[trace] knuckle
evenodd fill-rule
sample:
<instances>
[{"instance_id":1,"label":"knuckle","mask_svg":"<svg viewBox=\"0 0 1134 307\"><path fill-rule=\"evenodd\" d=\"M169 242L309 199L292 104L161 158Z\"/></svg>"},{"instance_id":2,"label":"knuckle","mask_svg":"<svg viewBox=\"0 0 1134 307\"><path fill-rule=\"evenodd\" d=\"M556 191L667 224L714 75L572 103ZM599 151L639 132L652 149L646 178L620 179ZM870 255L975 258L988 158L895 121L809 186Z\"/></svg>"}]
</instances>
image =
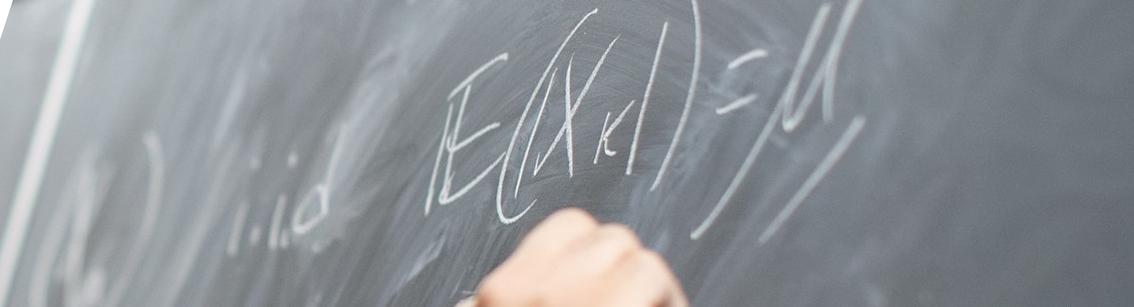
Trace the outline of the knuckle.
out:
<instances>
[{"instance_id":1,"label":"knuckle","mask_svg":"<svg viewBox=\"0 0 1134 307\"><path fill-rule=\"evenodd\" d=\"M477 292L477 298L482 304L487 306L502 305L508 304L522 300L522 294L511 291L514 286L509 277L497 274L493 274L485 278Z\"/></svg>"},{"instance_id":2,"label":"knuckle","mask_svg":"<svg viewBox=\"0 0 1134 307\"><path fill-rule=\"evenodd\" d=\"M554 306L554 300L548 291L535 291L531 296L527 298L522 302L522 306L529 307L541 307Z\"/></svg>"},{"instance_id":3,"label":"knuckle","mask_svg":"<svg viewBox=\"0 0 1134 307\"><path fill-rule=\"evenodd\" d=\"M666 269L667 266L665 260L661 255L654 251L650 250L644 250L637 254L638 261L647 267L654 268Z\"/></svg>"},{"instance_id":4,"label":"knuckle","mask_svg":"<svg viewBox=\"0 0 1134 307\"><path fill-rule=\"evenodd\" d=\"M635 233L627 226L619 224L606 224L600 229L607 238L614 241L619 247L626 249L637 249L641 247L641 245Z\"/></svg>"},{"instance_id":5,"label":"knuckle","mask_svg":"<svg viewBox=\"0 0 1134 307\"><path fill-rule=\"evenodd\" d=\"M552 214L548 221L554 221L586 225L595 225L596 222L592 216L582 209L571 207L569 208L561 209Z\"/></svg>"}]
</instances>

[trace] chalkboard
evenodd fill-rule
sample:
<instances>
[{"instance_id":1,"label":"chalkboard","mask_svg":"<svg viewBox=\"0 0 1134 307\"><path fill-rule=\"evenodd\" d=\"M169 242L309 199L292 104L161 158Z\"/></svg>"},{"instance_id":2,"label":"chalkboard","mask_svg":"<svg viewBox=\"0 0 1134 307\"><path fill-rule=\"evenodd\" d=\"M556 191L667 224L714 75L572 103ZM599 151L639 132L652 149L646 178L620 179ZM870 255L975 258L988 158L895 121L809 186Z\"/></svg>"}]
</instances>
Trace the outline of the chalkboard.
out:
<instances>
[{"instance_id":1,"label":"chalkboard","mask_svg":"<svg viewBox=\"0 0 1134 307\"><path fill-rule=\"evenodd\" d=\"M211 0L194 1L28 0L15 2L0 47L0 191L3 198L0 268L0 306L449 306L474 292L479 280L506 257L524 233L555 209L581 207L606 222L625 223L668 260L695 306L1127 306L1134 303L1134 67L1134 2L1126 0L1030 1L830 0L697 1Z\"/></svg>"}]
</instances>

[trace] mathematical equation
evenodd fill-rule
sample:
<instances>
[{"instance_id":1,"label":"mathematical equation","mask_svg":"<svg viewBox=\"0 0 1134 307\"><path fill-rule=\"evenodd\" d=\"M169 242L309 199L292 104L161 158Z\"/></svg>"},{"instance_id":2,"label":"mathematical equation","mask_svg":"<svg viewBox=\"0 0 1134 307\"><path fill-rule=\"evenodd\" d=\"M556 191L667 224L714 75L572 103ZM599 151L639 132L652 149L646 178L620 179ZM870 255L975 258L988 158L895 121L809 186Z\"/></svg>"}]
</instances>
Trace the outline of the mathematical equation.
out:
<instances>
[{"instance_id":1,"label":"mathematical equation","mask_svg":"<svg viewBox=\"0 0 1134 307\"><path fill-rule=\"evenodd\" d=\"M510 203L518 200L523 178L539 175L553 152L561 149L566 156L568 178L574 177L577 160L573 121L609 55L616 48L620 35L612 38L576 94L571 83L575 57L570 54L565 67L557 66L563 51L577 33L598 10L594 9L582 17L562 41L533 88L505 148L487 167L474 174L456 174L452 169L455 161L470 144L497 133L503 123L495 122L476 128L474 132L463 135L464 117L476 80L487 73L493 66L504 65L510 57L509 53L502 53L480 66L454 87L447 96L449 102L429 181L423 209L427 216L435 205L445 206L456 201L474 188L483 184L493 171L497 174L495 205L498 220L505 224L511 224L522 218L539 200L533 199L518 207ZM823 123L830 123L835 116L833 105L840 58L847 36L863 0L851 0L843 7L824 55L816 55L820 38L826 30L832 13L832 6L829 2L820 6L812 22L792 74L772 112L726 190L706 217L690 234L690 238L696 240L708 230L739 189L775 130L791 133L797 129L817 101L820 106ZM638 108L626 161L625 175L633 174L641 135L655 81L669 29L667 20L660 25L660 34L644 92L639 103L637 99L630 100L617 115L607 111L598 139L591 162L596 165L602 157L615 158L619 153L609 148L612 133L621 127L631 110ZM838 161L861 132L866 120L862 115L855 115L842 135L760 237L760 243L765 243L794 212L808 195ZM687 125L701 72L702 34L699 2L691 1L694 30L692 71L682 110L665 155L650 187L652 193L665 178ZM547 148L531 156L533 141L546 123L543 119L545 112L554 112L547 107L558 78L562 79L563 99L562 103L563 121L559 124L553 140ZM770 56L767 50L758 48L739 55L727 64L726 70L742 69L746 63ZM758 93L750 93L714 110L716 114L722 116L751 104L759 99ZM804 74L816 60L819 64L805 86ZM456 186L452 183L458 175L472 177L464 185ZM505 187L506 178L515 177L515 185ZM522 135L528 139L525 145L516 144ZM533 164L530 174L526 172L529 163ZM538 109L533 108L538 99Z\"/></svg>"},{"instance_id":2,"label":"mathematical equation","mask_svg":"<svg viewBox=\"0 0 1134 307\"><path fill-rule=\"evenodd\" d=\"M616 112L607 112L597 135L578 135L573 120L581 112L596 79L611 54L618 51L620 35L610 39L580 88L571 82L575 73L575 54L562 55L577 34L599 12L596 8L583 15L560 43L531 90L513 130L502 131L505 123L493 122L474 128L465 127L465 117L478 81L509 62L510 53L501 53L472 71L447 94L448 107L441 128L422 208L424 215L454 203L478 188L495 188L494 203L498 221L507 225L522 219L537 203L538 199L520 200L524 180L545 172L552 155L564 154L567 178L574 178L576 167L588 158L592 164L625 158L624 176L635 174L645 120L676 120L677 124L668 141L664 157L648 191L655 192L667 178L690 118L702 67L702 20L698 0L692 0L694 47L691 76L678 118L651 118L648 111L671 24L662 21L643 96L630 99ZM29 305L44 306L55 275L62 279L65 300L75 302L121 302L146 249L150 248L162 203L166 161L158 134L150 130L142 138L148 161L148 189L132 243L124 245L125 271L112 274L98 265L75 262L87 258L85 245L101 206L113 170L99 166L91 156L81 159L66 190L72 202L52 214L50 232L45 235L39 255L62 255L64 262L52 257L41 257L34 262ZM689 235L692 240L702 238L733 199L756 164L774 132L793 133L817 107L823 126L835 123L834 98L841 52L863 0L848 0L835 21L832 3L819 6L787 83L736 172L732 174L728 186ZM309 234L329 217L339 163L349 150L345 148L353 128L345 124L336 127L332 149L323 166L324 172L293 202L284 192L275 197L269 221L265 224L252 221L251 204L244 200L235 207L224 248L226 257L235 257L246 247L264 246L273 252L297 246L293 241ZM867 124L864 115L850 114L849 124L792 196L759 236L760 245L771 239L845 154ZM507 144L485 168L465 174L453 169L476 143L495 136L508 138ZM731 59L723 69L727 71L746 69L748 63L772 56L765 48L754 48ZM726 117L759 101L760 93L748 93L712 110L718 116ZM191 258L178 259L175 281L183 282L192 266ZM201 223L188 241L198 249L205 237L209 223ZM593 152L576 146L577 138L597 140ZM286 168L296 169L300 157L294 152L287 153ZM201 216L204 221L220 212L209 201ZM546 148L537 148L534 141L540 135L550 136L555 133ZM234 153L222 151L221 169L229 169ZM632 131L628 140L612 139L615 131ZM611 149L612 142L629 142L626 152ZM253 157L247 167L256 171L262 166L259 157ZM554 123L545 115L562 111L562 122ZM305 245L318 252L320 241L312 241ZM550 99L561 89L563 101ZM224 135L226 128L217 130L214 141ZM824 36L830 40L824 45L820 41Z\"/></svg>"}]
</instances>

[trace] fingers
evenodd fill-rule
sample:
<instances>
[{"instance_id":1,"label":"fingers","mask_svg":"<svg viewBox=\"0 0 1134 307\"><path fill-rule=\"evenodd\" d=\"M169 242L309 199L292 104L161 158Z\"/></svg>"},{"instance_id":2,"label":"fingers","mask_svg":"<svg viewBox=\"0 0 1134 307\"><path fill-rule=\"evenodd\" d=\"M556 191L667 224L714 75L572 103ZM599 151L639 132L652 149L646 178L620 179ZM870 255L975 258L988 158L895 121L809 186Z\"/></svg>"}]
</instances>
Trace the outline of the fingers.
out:
<instances>
[{"instance_id":1,"label":"fingers","mask_svg":"<svg viewBox=\"0 0 1134 307\"><path fill-rule=\"evenodd\" d=\"M553 262L561 258L575 243L586 237L598 227L598 223L582 209L570 208L558 211L536 226L521 242L517 248L509 258L480 283L475 306L488 306L492 307L503 306L528 306L545 295L544 291L547 287L549 272L560 266Z\"/></svg>"},{"instance_id":2,"label":"fingers","mask_svg":"<svg viewBox=\"0 0 1134 307\"><path fill-rule=\"evenodd\" d=\"M646 250L640 250L619 263L606 279L610 284L606 300L599 306L612 307L688 307L688 302L678 281L673 275L662 257L654 252Z\"/></svg>"},{"instance_id":3,"label":"fingers","mask_svg":"<svg viewBox=\"0 0 1134 307\"><path fill-rule=\"evenodd\" d=\"M571 208L558 211L536 226L521 242L515 251L497 270L500 274L495 274L509 277L511 283L532 283L524 278L537 278L546 274L555 267L545 265L552 259L557 259L568 250L573 242L579 241L597 228L598 224L591 216L581 209ZM521 270L521 272L511 272L514 270Z\"/></svg>"},{"instance_id":4,"label":"fingers","mask_svg":"<svg viewBox=\"0 0 1134 307\"><path fill-rule=\"evenodd\" d=\"M555 258L564 253L571 247L573 243L593 232L598 226L597 221L584 211L576 208L567 208L556 212L538 225L524 238L510 259L522 262L530 259L540 261Z\"/></svg>"},{"instance_id":5,"label":"fingers","mask_svg":"<svg viewBox=\"0 0 1134 307\"><path fill-rule=\"evenodd\" d=\"M642 249L641 245L633 231L624 225L614 224L607 224L599 227L591 233L575 242L568 253L562 256L564 265L560 268L564 274L576 275L580 278L601 275L609 271L624 258Z\"/></svg>"},{"instance_id":6,"label":"fingers","mask_svg":"<svg viewBox=\"0 0 1134 307\"><path fill-rule=\"evenodd\" d=\"M677 280L659 255L644 248L633 231L625 226L613 224L600 225L584 211L577 209L568 209L557 212L532 230L509 259L482 281L475 297L459 303L459 307L521 307L540 306L555 307L578 306L643 307L687 307L688 303Z\"/></svg>"}]
</instances>

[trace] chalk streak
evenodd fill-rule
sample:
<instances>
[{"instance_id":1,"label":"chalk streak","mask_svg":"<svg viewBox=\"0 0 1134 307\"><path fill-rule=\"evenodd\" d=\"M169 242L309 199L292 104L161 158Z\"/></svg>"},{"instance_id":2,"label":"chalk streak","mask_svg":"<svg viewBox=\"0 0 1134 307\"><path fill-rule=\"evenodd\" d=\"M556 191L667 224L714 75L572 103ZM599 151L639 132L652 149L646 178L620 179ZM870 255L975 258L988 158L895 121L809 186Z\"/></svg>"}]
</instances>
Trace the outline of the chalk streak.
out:
<instances>
[{"instance_id":1,"label":"chalk streak","mask_svg":"<svg viewBox=\"0 0 1134 307\"><path fill-rule=\"evenodd\" d=\"M759 243L764 244L779 230L784 222L793 215L796 210L822 179L824 179L832 168L837 163L860 133L865 123L865 119L861 116L857 116L840 138L829 153L825 157L815 170L805 181L801 187L792 197L787 204L779 213L771 223L759 237Z\"/></svg>"},{"instance_id":2,"label":"chalk streak","mask_svg":"<svg viewBox=\"0 0 1134 307\"><path fill-rule=\"evenodd\" d=\"M456 86L451 91L447 97L447 99L452 99L461 89L470 85L473 80L489 68L495 64L500 62L507 61L509 57L509 53L501 53L487 63L483 64L479 67L472 73L463 80Z\"/></svg>"},{"instance_id":3,"label":"chalk streak","mask_svg":"<svg viewBox=\"0 0 1134 307\"><path fill-rule=\"evenodd\" d=\"M461 123L463 122L463 115L465 111L471 90L471 86L466 86L463 92L462 99L460 104L458 110L453 126L452 136L450 137L448 147L450 152L453 152L452 147L456 147L457 140L460 138Z\"/></svg>"},{"instance_id":4,"label":"chalk streak","mask_svg":"<svg viewBox=\"0 0 1134 307\"><path fill-rule=\"evenodd\" d=\"M428 216L433 200L433 196L435 189L435 184L441 161L447 143L448 133L451 124L450 120L452 116L452 104L450 104L448 110L441 139L440 139L433 169L431 173L427 196L427 197L424 209L424 215Z\"/></svg>"},{"instance_id":5,"label":"chalk streak","mask_svg":"<svg viewBox=\"0 0 1134 307\"><path fill-rule=\"evenodd\" d=\"M565 106L565 118L564 123L544 156L544 163L565 133L567 144L567 153L569 177L573 177L574 172L573 120L574 114L576 114L583 100L589 92L590 88L604 64L609 53L615 44L619 40L620 34L610 42L592 70L579 95L570 106ZM570 94L570 79L574 55L573 54L569 62L565 79L565 104L572 101ZM533 175L538 173L538 169L542 168L543 163L539 163L535 169Z\"/></svg>"},{"instance_id":6,"label":"chalk streak","mask_svg":"<svg viewBox=\"0 0 1134 307\"><path fill-rule=\"evenodd\" d=\"M248 77L247 69L242 68L237 73L223 105L217 126L213 129L212 141L210 150L215 151L222 142L224 135L228 133L230 128L237 113L238 106L245 94L245 89Z\"/></svg>"},{"instance_id":7,"label":"chalk streak","mask_svg":"<svg viewBox=\"0 0 1134 307\"><path fill-rule=\"evenodd\" d=\"M248 239L250 243L251 246L254 246L258 245L261 235L261 229L259 225L253 225L249 232Z\"/></svg>"},{"instance_id":8,"label":"chalk streak","mask_svg":"<svg viewBox=\"0 0 1134 307\"><path fill-rule=\"evenodd\" d=\"M470 182L453 194L449 194L447 190L443 190L439 198L438 203L443 206L447 205L458 199L468 192L488 174L493 169L500 163L504 156L502 153L491 165L486 168Z\"/></svg>"},{"instance_id":9,"label":"chalk streak","mask_svg":"<svg viewBox=\"0 0 1134 307\"><path fill-rule=\"evenodd\" d=\"M552 58L549 62L532 92L522 114L518 124L514 131L505 154L503 162L504 167L500 168L496 197L496 209L499 220L504 224L509 224L516 221L525 214L535 204L535 200L521 213L512 217L505 217L503 211L503 187L506 177L507 166L523 123L545 79L560 55L562 51L580 27L592 16L598 12L597 7L585 15L575 26L561 44ZM524 176L521 172L518 176Z\"/></svg>"},{"instance_id":10,"label":"chalk streak","mask_svg":"<svg viewBox=\"0 0 1134 307\"><path fill-rule=\"evenodd\" d=\"M681 116L666 154L659 169L659 171L650 189L652 192L656 189L665 175L677 146L688 119L695 93L701 64L702 40L701 17L697 0L690 0L694 17L694 46L693 67L686 99Z\"/></svg>"},{"instance_id":11,"label":"chalk streak","mask_svg":"<svg viewBox=\"0 0 1134 307\"><path fill-rule=\"evenodd\" d=\"M602 68L609 53L620 38L621 35L617 35L608 45L592 70L579 95L576 99L572 108L572 115L576 112L581 102L589 92L590 88L598 73Z\"/></svg>"},{"instance_id":12,"label":"chalk streak","mask_svg":"<svg viewBox=\"0 0 1134 307\"><path fill-rule=\"evenodd\" d=\"M775 125L778 121L778 117L782 111L782 105L777 105L772 112L742 164L722 196L717 202L713 209L708 216L690 235L691 239L696 240L700 238L715 221L724 208L731 200L733 196L739 188L741 183L751 170L774 129Z\"/></svg>"},{"instance_id":13,"label":"chalk streak","mask_svg":"<svg viewBox=\"0 0 1134 307\"><path fill-rule=\"evenodd\" d=\"M298 161L299 159L298 154L294 151L290 151L287 156L286 163L287 168L292 169L293 169L298 165Z\"/></svg>"},{"instance_id":14,"label":"chalk streak","mask_svg":"<svg viewBox=\"0 0 1134 307\"><path fill-rule=\"evenodd\" d=\"M501 124L499 122L495 122L488 125L477 131L462 141L449 148L449 152L454 152L458 151L462 149L478 138L482 136L486 133L500 127Z\"/></svg>"},{"instance_id":15,"label":"chalk streak","mask_svg":"<svg viewBox=\"0 0 1134 307\"><path fill-rule=\"evenodd\" d=\"M861 5L863 0L853 0L845 6L831 43L818 68L815 76L813 76L802 98L798 110L793 110L801 76L812 56L816 42L828 18L830 5L826 4L822 6L814 21L803 50L803 56L798 60L786 93L782 98L781 103L786 103L787 107L782 124L785 131L789 132L797 128L807 114L807 111L814 102L816 97L822 88L822 115L825 122L830 121L833 116L833 98L837 73L837 68L846 37Z\"/></svg>"},{"instance_id":16,"label":"chalk streak","mask_svg":"<svg viewBox=\"0 0 1134 307\"><path fill-rule=\"evenodd\" d=\"M79 180L77 208L63 261L64 305L69 306L86 305L90 303L79 290L88 283L90 276L86 272L95 273L86 269L88 239L96 217L101 210L106 192L106 186L99 187L100 182L99 178L91 178L91 176L85 176Z\"/></svg>"},{"instance_id":17,"label":"chalk streak","mask_svg":"<svg viewBox=\"0 0 1134 307\"><path fill-rule=\"evenodd\" d=\"M729 113L749 104L753 102L758 98L758 94L750 94L735 100L724 106L715 109L715 114L721 115Z\"/></svg>"},{"instance_id":18,"label":"chalk streak","mask_svg":"<svg viewBox=\"0 0 1134 307\"><path fill-rule=\"evenodd\" d=\"M322 182L331 186L333 186L333 180L343 153L343 147L349 138L347 137L350 130L347 124L339 124L331 154L330 159L327 165Z\"/></svg>"},{"instance_id":19,"label":"chalk streak","mask_svg":"<svg viewBox=\"0 0 1134 307\"><path fill-rule=\"evenodd\" d=\"M307 233L312 229L320 222L325 219L329 211L329 197L327 188L324 184L314 186L303 199L298 208L294 210L290 224L292 232L298 235L303 235ZM314 202L317 202L319 210L315 216L307 220L304 220L304 214L308 209L308 205Z\"/></svg>"},{"instance_id":20,"label":"chalk streak","mask_svg":"<svg viewBox=\"0 0 1134 307\"><path fill-rule=\"evenodd\" d=\"M603 147L603 151L606 156L612 157L617 154L617 152L609 149L609 137L613 132L622 122L625 116L628 112L631 107L637 102L632 100L619 114L610 125L610 127L602 130L602 134L601 138Z\"/></svg>"},{"instance_id":21,"label":"chalk streak","mask_svg":"<svg viewBox=\"0 0 1134 307\"><path fill-rule=\"evenodd\" d=\"M124 270L114 284L105 301L110 306L121 305L120 300L130 285L135 272L139 267L144 253L149 244L158 215L163 203L163 192L165 177L165 166L163 149L160 139L155 131L147 131L143 137L143 142L146 150L149 166L149 176L148 191L146 201L146 207L140 228L137 232L138 236L125 261Z\"/></svg>"},{"instance_id":22,"label":"chalk streak","mask_svg":"<svg viewBox=\"0 0 1134 307\"><path fill-rule=\"evenodd\" d=\"M844 10L832 41L832 48L829 52L826 62L826 79L824 83L823 94L823 117L825 121L829 121L833 116L833 98L838 68L843 47L850 28L857 16L860 7L861 7L863 0L850 0Z\"/></svg>"},{"instance_id":23,"label":"chalk streak","mask_svg":"<svg viewBox=\"0 0 1134 307\"><path fill-rule=\"evenodd\" d=\"M196 207L191 216L182 216L181 219L192 219L186 221L184 231L179 233L175 244L166 245L171 249L168 258L162 259L166 265L162 267L163 271L160 284L155 284L152 293L148 293L148 305L155 306L170 306L177 305L173 302L179 297L194 270L203 269L193 264L201 260L200 256L205 247L207 242L212 242L211 230L216 226L213 221L218 221L218 210L226 203L221 199L231 194L232 188L223 182L230 174L227 170L235 170L238 155L235 150L223 150L220 155L215 157L217 162L211 169L216 170L226 170L214 173L210 176L212 182L203 193L204 200Z\"/></svg>"},{"instance_id":24,"label":"chalk streak","mask_svg":"<svg viewBox=\"0 0 1134 307\"><path fill-rule=\"evenodd\" d=\"M572 65L569 64L566 79L564 106L565 117L563 127L561 131L565 131L567 143L565 146L567 155L568 165L569 177L573 177L574 161L573 156L574 158L573 125L572 126L575 106L572 105L570 92L571 88L570 83L571 75L570 73ZM551 151L549 149L547 156L550 156ZM574 56L573 54L570 60L573 60ZM587 84L589 87L589 80Z\"/></svg>"},{"instance_id":25,"label":"chalk streak","mask_svg":"<svg viewBox=\"0 0 1134 307\"><path fill-rule=\"evenodd\" d=\"M498 212L501 218L501 223L505 224L509 224L513 223L521 218L528 213L531 208L533 208L537 201L537 199L533 199L521 212L511 217L503 217L502 213Z\"/></svg>"},{"instance_id":26,"label":"chalk streak","mask_svg":"<svg viewBox=\"0 0 1134 307\"><path fill-rule=\"evenodd\" d=\"M531 148L540 124L550 93L554 86L556 75L558 71L558 67L556 67L552 73L538 112L528 139L524 153L521 159L521 165L519 169L513 197L518 197L518 191L524 177L524 172ZM518 125L518 126L522 126L522 122Z\"/></svg>"},{"instance_id":27,"label":"chalk streak","mask_svg":"<svg viewBox=\"0 0 1134 307\"><path fill-rule=\"evenodd\" d=\"M35 262L28 293L28 307L42 307L47 306L49 283L56 277L54 273L55 261L65 237L68 223L72 215L73 205L64 204L54 211L44 234L40 239L39 250L36 254L38 258ZM69 187L74 185L75 177L70 177L68 181L68 195L76 193ZM87 160L85 156L80 160Z\"/></svg>"},{"instance_id":28,"label":"chalk streak","mask_svg":"<svg viewBox=\"0 0 1134 307\"><path fill-rule=\"evenodd\" d=\"M597 164L598 158L601 152L603 152L604 145L605 139L606 141L605 134L605 130L606 132L608 127L611 113L607 112L605 116L603 125L600 131L600 135L599 140L596 147L594 156L592 164Z\"/></svg>"},{"instance_id":29,"label":"chalk streak","mask_svg":"<svg viewBox=\"0 0 1134 307\"><path fill-rule=\"evenodd\" d=\"M10 10L11 5L13 0L4 0L0 5L0 39L2 36Z\"/></svg>"},{"instance_id":30,"label":"chalk streak","mask_svg":"<svg viewBox=\"0 0 1134 307\"><path fill-rule=\"evenodd\" d=\"M644 118L649 102L650 95L652 90L666 37L668 28L668 20L663 25L656 50L655 55L650 74L646 87L638 117L632 141L625 174L629 176L632 172L637 151Z\"/></svg>"},{"instance_id":31,"label":"chalk streak","mask_svg":"<svg viewBox=\"0 0 1134 307\"><path fill-rule=\"evenodd\" d=\"M564 124L566 126L559 126L559 130L556 134L556 138L551 140L551 145L548 145L547 155L543 155L543 152L535 153L535 166L532 170L532 176L536 176L536 174L540 174L540 170L543 169L543 164L548 163L548 159L559 144L559 140L563 138L567 127L566 125L567 121L565 119ZM567 70L564 76L564 104L568 103L570 100L570 75L570 71L575 65L575 55L573 52L567 60ZM542 161L540 158L541 154L543 157ZM568 109L566 113L571 113Z\"/></svg>"},{"instance_id":32,"label":"chalk streak","mask_svg":"<svg viewBox=\"0 0 1134 307\"><path fill-rule=\"evenodd\" d=\"M738 57L731 61L727 65L727 70L732 70L750 61L761 58L764 58L768 56L767 50L761 48L757 48L747 52Z\"/></svg>"},{"instance_id":33,"label":"chalk streak","mask_svg":"<svg viewBox=\"0 0 1134 307\"><path fill-rule=\"evenodd\" d=\"M282 194L277 197L277 199L269 228L269 235L268 246L270 250L275 250L279 248L280 244L279 235L280 237L280 225L282 221L285 206L287 202L287 196Z\"/></svg>"},{"instance_id":34,"label":"chalk streak","mask_svg":"<svg viewBox=\"0 0 1134 307\"><path fill-rule=\"evenodd\" d=\"M248 207L248 203L241 203L238 208L235 216L234 217L226 248L226 256L232 257L236 255L239 250L240 240L243 233L244 225L247 215Z\"/></svg>"},{"instance_id":35,"label":"chalk streak","mask_svg":"<svg viewBox=\"0 0 1134 307\"><path fill-rule=\"evenodd\" d=\"M487 168L478 176L472 181L467 184L454 194L450 194L451 183L454 175L451 171L455 154L458 151L471 143L485 134L499 127L501 123L495 122L490 124L482 128L463 140L459 141L460 130L471 90L471 86L470 82L477 76L494 63L507 60L507 53L504 53L491 61L483 65L462 82L463 89L463 95L456 119L453 125L452 137L450 137L447 147L447 161L445 169L445 176L438 201L440 205L444 206L458 199L484 178L500 159L499 159L491 166ZM462 87L458 86L450 95L450 100Z\"/></svg>"},{"instance_id":36,"label":"chalk streak","mask_svg":"<svg viewBox=\"0 0 1134 307\"><path fill-rule=\"evenodd\" d=\"M48 85L25 158L14 196L9 211L0 252L0 307L6 306L11 285L21 254L31 216L34 211L46 167L49 160L62 111L67 100L71 83L78 65L78 61L94 0L75 0L71 6L59 49L56 55ZM9 6L5 6L5 20Z\"/></svg>"},{"instance_id":37,"label":"chalk streak","mask_svg":"<svg viewBox=\"0 0 1134 307\"><path fill-rule=\"evenodd\" d=\"M627 103L623 111L619 112L614 121L610 123L610 127L607 127L607 121L603 120L599 138L599 148L595 148L594 153L594 164L599 164L599 153L600 151L608 156L615 156L618 152L610 150L610 134L615 133L615 128L616 128L623 123L623 119L626 118L626 113L633 108L635 101L632 100L631 103ZM610 112L607 112L607 119L610 119Z\"/></svg>"},{"instance_id":38,"label":"chalk streak","mask_svg":"<svg viewBox=\"0 0 1134 307\"><path fill-rule=\"evenodd\" d=\"M826 3L821 6L812 22L811 27L805 41L802 51L787 85L786 84L785 92L778 103L784 105L784 111L782 115L782 128L786 132L790 132L794 130L802 120L802 116L813 100L813 90L821 78L814 78L811 83L798 111L794 109L796 103L795 99L799 89L803 73L814 52L815 47L825 25L829 15L831 7L830 3Z\"/></svg>"}]
</instances>

